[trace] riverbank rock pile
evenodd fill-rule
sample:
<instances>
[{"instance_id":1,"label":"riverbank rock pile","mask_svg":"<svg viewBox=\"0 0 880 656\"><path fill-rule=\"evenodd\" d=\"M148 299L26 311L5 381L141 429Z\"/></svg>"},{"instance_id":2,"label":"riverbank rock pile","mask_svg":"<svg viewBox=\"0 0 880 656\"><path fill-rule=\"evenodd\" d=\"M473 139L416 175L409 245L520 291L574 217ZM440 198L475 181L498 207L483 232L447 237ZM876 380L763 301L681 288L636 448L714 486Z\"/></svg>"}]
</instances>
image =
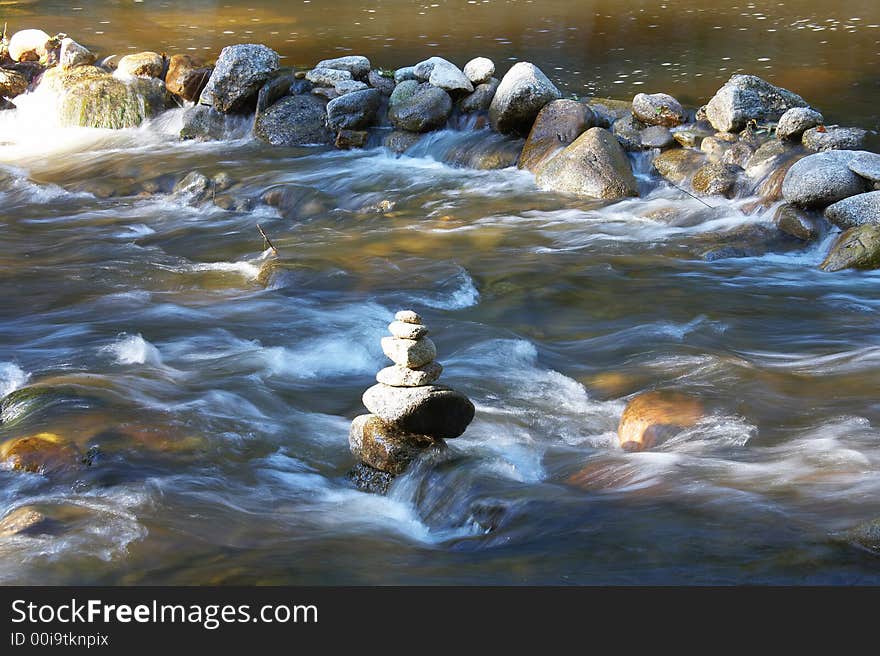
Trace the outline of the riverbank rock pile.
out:
<instances>
[{"instance_id":1,"label":"riverbank rock pile","mask_svg":"<svg viewBox=\"0 0 880 656\"><path fill-rule=\"evenodd\" d=\"M66 35L26 28L0 43L0 109L14 109L17 96L34 91L54 94L61 125L113 128L133 127L172 106L186 106L181 138L208 140L242 136L243 121L257 139L275 146L333 146L345 149L383 146L398 154L414 148L432 131L465 130L474 138L459 139L440 156L450 165L490 169L516 166L533 173L540 189L587 198L615 200L638 196L666 183L696 197L740 198L754 194L759 201L743 208L748 213L777 206L775 224L781 238L809 242L836 228L846 231L821 267L827 270L878 267L880 176L875 154L862 150L869 132L860 128L826 124L823 115L799 95L752 75L733 75L702 108L692 110L664 92L638 93L630 100L562 98L562 92L534 63L518 62L498 79L495 64L484 56L472 59L462 67L437 55L394 71L377 68L366 56L354 55L325 59L310 68L282 67L280 55L263 44L240 44L224 47L213 67L190 55L147 52L101 58ZM632 166L639 161L650 162L650 176L635 177Z\"/></svg>"},{"instance_id":2,"label":"riverbank rock pile","mask_svg":"<svg viewBox=\"0 0 880 656\"><path fill-rule=\"evenodd\" d=\"M353 420L349 436L351 453L360 461L349 476L360 489L384 493L396 475L403 473L414 459L428 451L445 449L445 439L455 438L464 433L474 416L474 406L466 396L448 387L436 384L444 368L436 361L437 351L420 316L412 311L406 310L397 313L389 328L391 335L381 340L383 352L395 363L379 371L376 377L377 383L363 394L363 403L371 414L360 415Z\"/></svg>"}]
</instances>

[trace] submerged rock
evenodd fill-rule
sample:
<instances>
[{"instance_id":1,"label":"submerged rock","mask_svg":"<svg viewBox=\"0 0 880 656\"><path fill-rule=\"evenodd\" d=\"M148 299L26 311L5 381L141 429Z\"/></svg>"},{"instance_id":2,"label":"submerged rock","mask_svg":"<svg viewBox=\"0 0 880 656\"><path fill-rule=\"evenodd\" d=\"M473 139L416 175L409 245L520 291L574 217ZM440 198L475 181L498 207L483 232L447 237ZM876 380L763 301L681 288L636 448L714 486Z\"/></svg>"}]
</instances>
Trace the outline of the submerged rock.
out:
<instances>
[{"instance_id":1,"label":"submerged rock","mask_svg":"<svg viewBox=\"0 0 880 656\"><path fill-rule=\"evenodd\" d=\"M350 149L363 148L368 142L369 135L368 131L358 130L341 129L338 133L334 144L336 148L346 150Z\"/></svg>"},{"instance_id":2,"label":"submerged rock","mask_svg":"<svg viewBox=\"0 0 880 656\"><path fill-rule=\"evenodd\" d=\"M539 113L524 145L518 164L519 168L535 171L550 158L569 145L585 131L593 126L594 117L591 109L583 104L572 100L561 99L551 101Z\"/></svg>"},{"instance_id":3,"label":"submerged rock","mask_svg":"<svg viewBox=\"0 0 880 656\"><path fill-rule=\"evenodd\" d=\"M58 109L60 122L64 125L73 126L118 129L136 127L148 118L155 116L165 109L166 89L162 80L139 78L123 81L94 66L79 66L66 70L56 67L44 73L42 84L49 87L59 98Z\"/></svg>"},{"instance_id":4,"label":"submerged rock","mask_svg":"<svg viewBox=\"0 0 880 656\"><path fill-rule=\"evenodd\" d=\"M823 271L833 272L848 269L875 269L880 268L880 225L870 224L865 224L846 230L833 245L829 253L820 266Z\"/></svg>"},{"instance_id":5,"label":"submerged rock","mask_svg":"<svg viewBox=\"0 0 880 656\"><path fill-rule=\"evenodd\" d=\"M403 473L410 463L428 448L442 446L442 442L435 441L431 436L408 433L398 429L374 415L361 415L354 419L350 429L349 440L350 450L354 456L373 468L395 475Z\"/></svg>"},{"instance_id":6,"label":"submerged rock","mask_svg":"<svg viewBox=\"0 0 880 656\"><path fill-rule=\"evenodd\" d=\"M798 95L785 89L775 86L756 76L736 74L732 76L728 82L718 91L705 107L706 117L717 130L724 132L737 132L743 129L749 121L776 121L787 111L793 107L805 107L809 105Z\"/></svg>"},{"instance_id":7,"label":"submerged rock","mask_svg":"<svg viewBox=\"0 0 880 656\"><path fill-rule=\"evenodd\" d=\"M804 132L809 129L825 123L822 114L811 108L807 107L795 107L786 111L780 118L776 128L776 134L779 139L800 140Z\"/></svg>"},{"instance_id":8,"label":"submerged rock","mask_svg":"<svg viewBox=\"0 0 880 656\"><path fill-rule=\"evenodd\" d=\"M860 523L843 534L843 538L848 541L870 551L880 554L880 519L876 519Z\"/></svg>"},{"instance_id":9,"label":"submerged rock","mask_svg":"<svg viewBox=\"0 0 880 656\"><path fill-rule=\"evenodd\" d=\"M193 171L188 174L176 184L172 192L175 197L193 203L198 203L206 198L211 187L211 181L207 176L197 171Z\"/></svg>"},{"instance_id":10,"label":"submerged rock","mask_svg":"<svg viewBox=\"0 0 880 656\"><path fill-rule=\"evenodd\" d=\"M452 111L452 101L448 93L427 83L420 84L413 81L407 81L399 84L389 99L389 119L396 128L410 132L420 133L444 127Z\"/></svg>"},{"instance_id":11,"label":"submerged rock","mask_svg":"<svg viewBox=\"0 0 880 656\"><path fill-rule=\"evenodd\" d=\"M334 143L334 134L328 127L325 101L311 94L284 97L258 116L254 126L254 136L267 143L278 146L325 145Z\"/></svg>"},{"instance_id":12,"label":"submerged rock","mask_svg":"<svg viewBox=\"0 0 880 656\"><path fill-rule=\"evenodd\" d=\"M362 462L358 462L347 474L347 478L361 491L381 495L386 495L395 478L395 475L384 472Z\"/></svg>"},{"instance_id":13,"label":"submerged rock","mask_svg":"<svg viewBox=\"0 0 880 656\"><path fill-rule=\"evenodd\" d=\"M25 437L11 439L0 445L0 458L10 466L13 470L48 475L56 472L76 468L80 458L79 451L75 445L56 434L45 432Z\"/></svg>"},{"instance_id":14,"label":"submerged rock","mask_svg":"<svg viewBox=\"0 0 880 656\"><path fill-rule=\"evenodd\" d=\"M537 115L546 104L553 100L561 98L561 93L539 68L529 62L517 62L502 79L489 108L490 123L495 130L502 133L527 135Z\"/></svg>"},{"instance_id":15,"label":"submerged rock","mask_svg":"<svg viewBox=\"0 0 880 656\"><path fill-rule=\"evenodd\" d=\"M418 143L422 139L422 134L400 130L395 130L386 135L383 141L383 146L395 153L399 154L403 153Z\"/></svg>"},{"instance_id":16,"label":"submerged rock","mask_svg":"<svg viewBox=\"0 0 880 656\"><path fill-rule=\"evenodd\" d=\"M340 130L345 129L356 130L368 127L375 121L376 115L381 102L381 95L378 90L370 88L345 94L329 102L326 107L327 123L333 130Z\"/></svg>"},{"instance_id":17,"label":"submerged rock","mask_svg":"<svg viewBox=\"0 0 880 656\"><path fill-rule=\"evenodd\" d=\"M162 78L165 66L165 60L163 56L155 52L142 52L124 56L119 61L117 65L117 73L125 76L149 78Z\"/></svg>"},{"instance_id":18,"label":"submerged rock","mask_svg":"<svg viewBox=\"0 0 880 656\"><path fill-rule=\"evenodd\" d=\"M189 55L176 54L170 58L165 79L167 89L172 93L187 101L193 102L197 101L205 87L213 71L213 67L205 66L196 58Z\"/></svg>"},{"instance_id":19,"label":"submerged rock","mask_svg":"<svg viewBox=\"0 0 880 656\"><path fill-rule=\"evenodd\" d=\"M638 187L625 152L613 135L603 128L591 128L585 132L570 145L537 170L536 177L537 185L544 189L609 200L638 196Z\"/></svg>"},{"instance_id":20,"label":"submerged rock","mask_svg":"<svg viewBox=\"0 0 880 656\"><path fill-rule=\"evenodd\" d=\"M50 523L46 516L42 513L34 509L27 506L23 506L15 509L6 514L0 521L0 538L4 538L16 535L33 535L43 533Z\"/></svg>"},{"instance_id":21,"label":"submerged rock","mask_svg":"<svg viewBox=\"0 0 880 656\"><path fill-rule=\"evenodd\" d=\"M665 391L652 391L638 395L629 401L623 413L618 428L618 439L621 446L625 451L639 451L652 448L673 435L696 424L705 414L702 403L695 398L675 392Z\"/></svg>"},{"instance_id":22,"label":"submerged rock","mask_svg":"<svg viewBox=\"0 0 880 656\"><path fill-rule=\"evenodd\" d=\"M201 94L199 102L213 107L223 113L241 113L250 111L254 106L258 92L263 85L279 67L279 55L265 45L253 44L238 44L223 48L207 84Z\"/></svg>"},{"instance_id":23,"label":"submerged rock","mask_svg":"<svg viewBox=\"0 0 880 656\"><path fill-rule=\"evenodd\" d=\"M844 150L854 150L863 147L868 132L862 128L831 126L820 126L804 131L802 138L802 142L805 147L813 151Z\"/></svg>"},{"instance_id":24,"label":"submerged rock","mask_svg":"<svg viewBox=\"0 0 880 656\"><path fill-rule=\"evenodd\" d=\"M872 191L851 196L832 204L825 209L825 216L832 224L845 229L867 224L880 225L880 191Z\"/></svg>"},{"instance_id":25,"label":"submerged rock","mask_svg":"<svg viewBox=\"0 0 880 656\"><path fill-rule=\"evenodd\" d=\"M632 114L644 124L668 127L675 127L685 122L685 113L680 103L670 95L663 93L648 94L640 93L633 98L632 107Z\"/></svg>"},{"instance_id":26,"label":"submerged rock","mask_svg":"<svg viewBox=\"0 0 880 656\"><path fill-rule=\"evenodd\" d=\"M843 199L866 191L866 181L851 171L848 164L859 154L851 151L839 151L833 150L808 156L799 160L788 169L782 185L782 193L787 202L806 207L820 207L829 205Z\"/></svg>"}]
</instances>

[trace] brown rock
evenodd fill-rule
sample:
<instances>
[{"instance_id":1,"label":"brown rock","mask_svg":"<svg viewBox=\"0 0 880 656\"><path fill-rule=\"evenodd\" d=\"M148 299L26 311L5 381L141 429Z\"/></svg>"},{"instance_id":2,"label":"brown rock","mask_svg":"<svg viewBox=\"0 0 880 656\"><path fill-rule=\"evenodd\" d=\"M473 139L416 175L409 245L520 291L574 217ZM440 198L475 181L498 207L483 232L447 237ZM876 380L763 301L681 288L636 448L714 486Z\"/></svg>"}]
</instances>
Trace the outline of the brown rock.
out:
<instances>
[{"instance_id":1,"label":"brown rock","mask_svg":"<svg viewBox=\"0 0 880 656\"><path fill-rule=\"evenodd\" d=\"M197 101L207 83L212 71L212 67L206 66L198 59L190 55L178 54L170 58L165 79L166 87L171 93L191 102Z\"/></svg>"},{"instance_id":2,"label":"brown rock","mask_svg":"<svg viewBox=\"0 0 880 656\"><path fill-rule=\"evenodd\" d=\"M518 167L534 172L548 159L571 143L587 129L593 126L593 111L584 104L571 100L561 99L549 102L539 113L526 141L521 154Z\"/></svg>"},{"instance_id":3,"label":"brown rock","mask_svg":"<svg viewBox=\"0 0 880 656\"><path fill-rule=\"evenodd\" d=\"M336 149L348 149L363 148L366 144L369 136L367 131L357 130L343 129L338 132L335 142Z\"/></svg>"},{"instance_id":4,"label":"brown rock","mask_svg":"<svg viewBox=\"0 0 880 656\"><path fill-rule=\"evenodd\" d=\"M426 449L444 445L443 441L436 441L431 437L407 432L397 429L374 415L362 415L355 418L350 429L349 441L352 455L374 468L394 475L402 473L413 460Z\"/></svg>"},{"instance_id":5,"label":"brown rock","mask_svg":"<svg viewBox=\"0 0 880 656\"><path fill-rule=\"evenodd\" d=\"M15 470L35 473L46 474L71 468L77 464L79 457L79 451L75 445L65 440L56 434L43 432L30 436L10 440L0 445L0 458L8 463Z\"/></svg>"},{"instance_id":6,"label":"brown rock","mask_svg":"<svg viewBox=\"0 0 880 656\"><path fill-rule=\"evenodd\" d=\"M665 391L651 391L639 395L630 400L623 413L618 428L618 437L621 447L627 451L639 451L651 448L670 436L694 425L705 415L703 405L699 400L680 393Z\"/></svg>"}]
</instances>

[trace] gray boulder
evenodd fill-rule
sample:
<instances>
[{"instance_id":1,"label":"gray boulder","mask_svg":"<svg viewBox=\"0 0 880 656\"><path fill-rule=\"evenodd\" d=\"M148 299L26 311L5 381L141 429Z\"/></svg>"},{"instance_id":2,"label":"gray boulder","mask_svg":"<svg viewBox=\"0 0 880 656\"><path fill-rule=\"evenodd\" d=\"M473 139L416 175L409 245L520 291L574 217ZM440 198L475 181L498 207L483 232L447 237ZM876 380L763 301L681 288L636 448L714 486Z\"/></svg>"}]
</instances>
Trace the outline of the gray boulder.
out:
<instances>
[{"instance_id":1,"label":"gray boulder","mask_svg":"<svg viewBox=\"0 0 880 656\"><path fill-rule=\"evenodd\" d=\"M474 89L473 85L460 69L449 61L439 57L433 57L428 60L421 62L414 67L414 71L417 77L426 80L432 85L451 93L471 93Z\"/></svg>"},{"instance_id":2,"label":"gray boulder","mask_svg":"<svg viewBox=\"0 0 880 656\"><path fill-rule=\"evenodd\" d=\"M868 152L861 152L849 162L849 168L858 175L863 178L872 182L880 182L880 154Z\"/></svg>"},{"instance_id":3,"label":"gray boulder","mask_svg":"<svg viewBox=\"0 0 880 656\"><path fill-rule=\"evenodd\" d=\"M644 149L664 149L672 147L676 142L672 132L668 128L657 125L653 125L646 128L640 132L640 141Z\"/></svg>"},{"instance_id":4,"label":"gray boulder","mask_svg":"<svg viewBox=\"0 0 880 656\"><path fill-rule=\"evenodd\" d=\"M369 85L363 82L355 80L344 80L346 81L337 82L333 87L337 94L337 97L370 88Z\"/></svg>"},{"instance_id":5,"label":"gray boulder","mask_svg":"<svg viewBox=\"0 0 880 656\"><path fill-rule=\"evenodd\" d=\"M307 94L284 97L258 116L254 126L254 135L263 142L278 146L322 145L333 143L335 135L327 128L325 102L317 96Z\"/></svg>"},{"instance_id":6,"label":"gray boulder","mask_svg":"<svg viewBox=\"0 0 880 656\"><path fill-rule=\"evenodd\" d=\"M495 130L502 133L527 135L537 115L546 104L553 100L561 98L561 93L539 68L529 62L519 62L510 69L501 81L489 109L490 122Z\"/></svg>"},{"instance_id":7,"label":"gray boulder","mask_svg":"<svg viewBox=\"0 0 880 656\"><path fill-rule=\"evenodd\" d=\"M574 142L537 170L536 178L539 188L603 199L619 199L638 195L638 187L625 152L613 135L603 128L591 128L578 137Z\"/></svg>"},{"instance_id":8,"label":"gray boulder","mask_svg":"<svg viewBox=\"0 0 880 656\"><path fill-rule=\"evenodd\" d=\"M632 111L635 117L647 125L655 125L667 127L674 127L685 123L685 112L680 103L673 97L664 93L647 94L639 93L633 98Z\"/></svg>"},{"instance_id":9,"label":"gray boulder","mask_svg":"<svg viewBox=\"0 0 880 656\"><path fill-rule=\"evenodd\" d=\"M368 75L368 82L370 86L377 89L385 96L389 96L393 92L396 85L393 77L387 77L380 72L375 70L371 70Z\"/></svg>"},{"instance_id":10,"label":"gray boulder","mask_svg":"<svg viewBox=\"0 0 880 656\"><path fill-rule=\"evenodd\" d=\"M253 108L258 92L263 85L279 67L279 57L276 52L264 45L256 44L240 44L223 48L207 83L200 96L200 104L210 105L218 111L225 113L245 113Z\"/></svg>"},{"instance_id":11,"label":"gray boulder","mask_svg":"<svg viewBox=\"0 0 880 656\"><path fill-rule=\"evenodd\" d=\"M396 128L411 132L424 132L444 127L452 111L452 101L448 93L428 83L420 84L414 81L406 81L401 83L396 87L389 100L388 118Z\"/></svg>"},{"instance_id":12,"label":"gray boulder","mask_svg":"<svg viewBox=\"0 0 880 656\"><path fill-rule=\"evenodd\" d=\"M824 117L817 111L808 107L793 107L785 112L780 118L776 130L776 134L779 139L799 140L805 131L824 123Z\"/></svg>"},{"instance_id":13,"label":"gray boulder","mask_svg":"<svg viewBox=\"0 0 880 656\"><path fill-rule=\"evenodd\" d=\"M371 64L369 59L363 56L353 55L319 61L314 69L329 69L347 71L355 79L362 80L367 77L371 69Z\"/></svg>"},{"instance_id":14,"label":"gray boulder","mask_svg":"<svg viewBox=\"0 0 880 656\"><path fill-rule=\"evenodd\" d=\"M412 388L392 387L379 383L365 391L362 401L370 412L401 431L429 436L438 439L451 439L461 435L473 419L475 412L474 406L466 396L447 387L434 385Z\"/></svg>"},{"instance_id":15,"label":"gray boulder","mask_svg":"<svg viewBox=\"0 0 880 656\"><path fill-rule=\"evenodd\" d=\"M488 82L493 76L495 72L495 66L491 59L483 57L478 57L469 61L465 66L463 70L464 74L471 82L475 86Z\"/></svg>"},{"instance_id":16,"label":"gray boulder","mask_svg":"<svg viewBox=\"0 0 880 656\"><path fill-rule=\"evenodd\" d=\"M880 267L880 226L872 224L867 224L854 227L847 230L841 235L832 247L828 255L820 266L822 270L831 272L847 269L875 269Z\"/></svg>"},{"instance_id":17,"label":"gray boulder","mask_svg":"<svg viewBox=\"0 0 880 656\"><path fill-rule=\"evenodd\" d=\"M834 203L826 208L824 213L829 222L844 229L867 224L880 225L880 190L854 195Z\"/></svg>"},{"instance_id":18,"label":"gray boulder","mask_svg":"<svg viewBox=\"0 0 880 656\"><path fill-rule=\"evenodd\" d=\"M203 141L216 140L221 140L227 135L227 116L205 105L197 105L186 110L183 119L183 125L179 136L186 140L190 139Z\"/></svg>"},{"instance_id":19,"label":"gray boulder","mask_svg":"<svg viewBox=\"0 0 880 656\"><path fill-rule=\"evenodd\" d=\"M805 131L802 137L802 143L808 149L819 152L831 150L854 150L862 147L867 136L867 131L861 128L849 127L829 126L812 128Z\"/></svg>"},{"instance_id":20,"label":"gray boulder","mask_svg":"<svg viewBox=\"0 0 880 656\"><path fill-rule=\"evenodd\" d=\"M782 194L786 201L804 207L823 207L848 197L865 192L867 182L849 169L849 164L859 153L855 151L839 151L833 150L808 156L799 160L788 169L782 184Z\"/></svg>"},{"instance_id":21,"label":"gray boulder","mask_svg":"<svg viewBox=\"0 0 880 656\"><path fill-rule=\"evenodd\" d=\"M364 90L356 91L343 95L329 102L326 107L328 126L334 130L350 129L356 130L370 126L374 121L381 102L381 93L375 89L369 88Z\"/></svg>"},{"instance_id":22,"label":"gray boulder","mask_svg":"<svg viewBox=\"0 0 880 656\"><path fill-rule=\"evenodd\" d=\"M705 107L706 117L717 130L724 132L737 132L743 129L749 121L776 121L787 111L793 107L806 107L807 103L798 95L785 89L775 86L756 76L748 75L733 75L730 79L715 95Z\"/></svg>"},{"instance_id":23,"label":"gray boulder","mask_svg":"<svg viewBox=\"0 0 880 656\"><path fill-rule=\"evenodd\" d=\"M552 156L569 145L585 131L593 126L594 118L592 110L585 105L574 100L561 99L551 101L539 112L523 148L519 160L518 168L535 171Z\"/></svg>"},{"instance_id":24,"label":"gray boulder","mask_svg":"<svg viewBox=\"0 0 880 656\"><path fill-rule=\"evenodd\" d=\"M405 81L418 81L418 78L415 73L415 67L413 66L399 68L395 71L394 76L395 83L399 84Z\"/></svg>"},{"instance_id":25,"label":"gray boulder","mask_svg":"<svg viewBox=\"0 0 880 656\"><path fill-rule=\"evenodd\" d=\"M459 109L463 112L468 113L488 110L500 83L496 78L492 78L488 81L476 86L473 92L462 98L459 102Z\"/></svg>"},{"instance_id":26,"label":"gray boulder","mask_svg":"<svg viewBox=\"0 0 880 656\"><path fill-rule=\"evenodd\" d=\"M348 81L352 81L353 77L349 71L325 68L315 68L306 73L306 80L320 87L334 87L338 83Z\"/></svg>"},{"instance_id":27,"label":"gray boulder","mask_svg":"<svg viewBox=\"0 0 880 656\"><path fill-rule=\"evenodd\" d=\"M628 114L614 121L611 131L626 151L633 152L644 150L644 146L641 137L642 130L645 130L645 125L632 114Z\"/></svg>"}]
</instances>

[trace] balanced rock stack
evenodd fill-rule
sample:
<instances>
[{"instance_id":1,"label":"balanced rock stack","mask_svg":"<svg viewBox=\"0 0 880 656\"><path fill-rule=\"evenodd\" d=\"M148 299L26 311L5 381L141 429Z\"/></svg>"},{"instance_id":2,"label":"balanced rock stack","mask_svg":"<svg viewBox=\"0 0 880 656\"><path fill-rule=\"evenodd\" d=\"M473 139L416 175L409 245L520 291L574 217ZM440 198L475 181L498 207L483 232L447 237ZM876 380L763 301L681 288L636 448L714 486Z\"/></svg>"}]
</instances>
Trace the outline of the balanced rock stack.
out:
<instances>
[{"instance_id":1,"label":"balanced rock stack","mask_svg":"<svg viewBox=\"0 0 880 656\"><path fill-rule=\"evenodd\" d=\"M473 404L466 396L450 388L435 384L444 368L435 361L437 351L420 316L411 310L397 312L389 328L391 335L382 339L382 350L395 364L379 371L376 377L378 383L364 393L363 402L371 414L357 416L352 423L349 438L351 452L362 461L352 472L351 477L359 487L384 493L394 476L403 473L412 460L427 449L445 447L443 440L460 436L473 419L475 411Z\"/></svg>"}]
</instances>

